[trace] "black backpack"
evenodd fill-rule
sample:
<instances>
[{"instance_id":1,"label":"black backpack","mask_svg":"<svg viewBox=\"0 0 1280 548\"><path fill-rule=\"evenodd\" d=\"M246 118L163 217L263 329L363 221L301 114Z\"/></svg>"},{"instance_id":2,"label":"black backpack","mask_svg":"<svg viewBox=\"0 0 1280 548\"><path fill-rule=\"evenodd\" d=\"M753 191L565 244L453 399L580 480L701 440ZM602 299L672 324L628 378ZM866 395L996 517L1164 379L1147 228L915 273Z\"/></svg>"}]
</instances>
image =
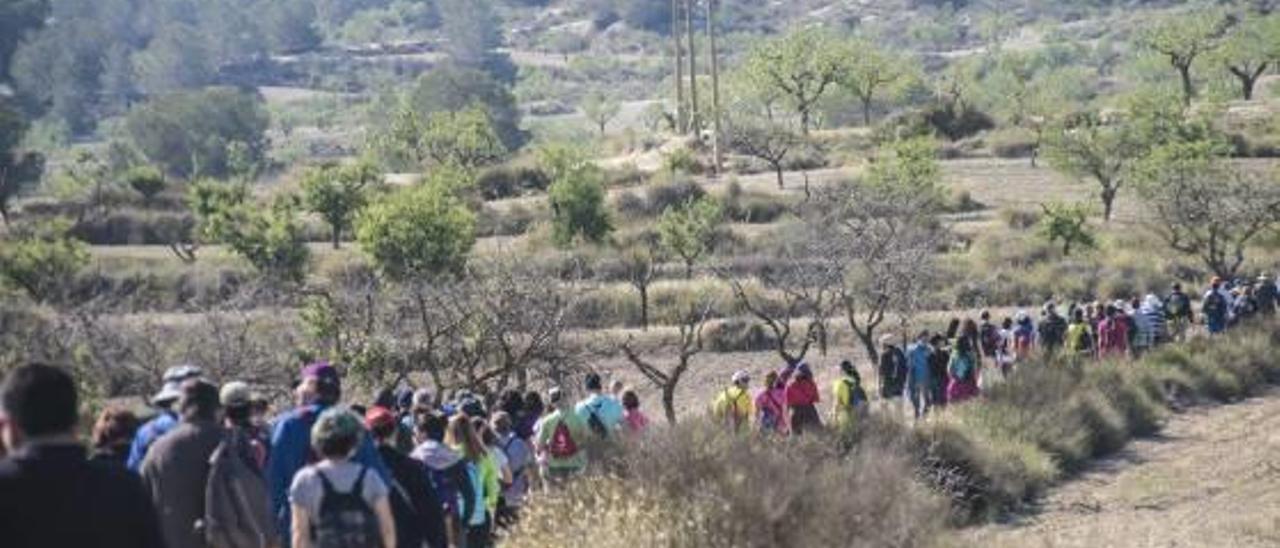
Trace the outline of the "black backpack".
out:
<instances>
[{"instance_id":1,"label":"black backpack","mask_svg":"<svg viewBox=\"0 0 1280 548\"><path fill-rule=\"evenodd\" d=\"M1203 305L1203 312L1209 316L1218 317L1226 314L1227 307L1226 300L1218 291L1212 291L1205 299Z\"/></svg>"},{"instance_id":2,"label":"black backpack","mask_svg":"<svg viewBox=\"0 0 1280 548\"><path fill-rule=\"evenodd\" d=\"M588 424L592 432L597 436L602 439L608 438L608 429L598 415L598 404L592 406L588 406Z\"/></svg>"},{"instance_id":3,"label":"black backpack","mask_svg":"<svg viewBox=\"0 0 1280 548\"><path fill-rule=\"evenodd\" d=\"M323 485L323 496L318 514L315 518L312 528L313 545L317 548L379 548L383 547L379 523L375 513L363 497L363 483L369 467L362 467L351 490L345 493L337 491L323 472L317 471Z\"/></svg>"}]
</instances>

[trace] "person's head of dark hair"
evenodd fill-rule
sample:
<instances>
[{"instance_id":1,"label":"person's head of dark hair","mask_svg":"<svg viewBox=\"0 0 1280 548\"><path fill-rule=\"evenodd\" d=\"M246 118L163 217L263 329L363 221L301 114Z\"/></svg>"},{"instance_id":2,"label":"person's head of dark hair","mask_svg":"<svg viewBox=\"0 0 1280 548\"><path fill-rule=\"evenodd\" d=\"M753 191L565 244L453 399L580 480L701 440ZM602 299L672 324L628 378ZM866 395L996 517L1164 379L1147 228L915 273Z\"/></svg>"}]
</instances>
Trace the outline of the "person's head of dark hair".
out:
<instances>
[{"instance_id":1,"label":"person's head of dark hair","mask_svg":"<svg viewBox=\"0 0 1280 548\"><path fill-rule=\"evenodd\" d=\"M923 330L918 333L917 338L916 336L917 341L921 341L921 342L930 340L931 333L927 330Z\"/></svg>"},{"instance_id":2,"label":"person's head of dark hair","mask_svg":"<svg viewBox=\"0 0 1280 548\"><path fill-rule=\"evenodd\" d=\"M351 404L349 407L352 412L360 416L364 416L368 409L367 407L361 404Z\"/></svg>"},{"instance_id":3,"label":"person's head of dark hair","mask_svg":"<svg viewBox=\"0 0 1280 548\"><path fill-rule=\"evenodd\" d=\"M371 428L370 431L373 437L378 440L385 440L391 438L396 434L397 428L396 424L393 422L389 423L379 424Z\"/></svg>"},{"instance_id":4,"label":"person's head of dark hair","mask_svg":"<svg viewBox=\"0 0 1280 548\"><path fill-rule=\"evenodd\" d=\"M1073 311L1073 320L1077 322L1084 322L1085 313L1083 309L1078 308Z\"/></svg>"},{"instance_id":5,"label":"person's head of dark hair","mask_svg":"<svg viewBox=\"0 0 1280 548\"><path fill-rule=\"evenodd\" d=\"M601 391L603 387L601 376L598 374L593 372L587 374L584 381L584 386L587 391Z\"/></svg>"},{"instance_id":6,"label":"person's head of dark hair","mask_svg":"<svg viewBox=\"0 0 1280 548\"><path fill-rule=\"evenodd\" d=\"M524 396L523 400L524 406L523 410L528 415L538 417L545 411L545 406L541 394L534 390L529 390Z\"/></svg>"},{"instance_id":7,"label":"person's head of dark hair","mask_svg":"<svg viewBox=\"0 0 1280 548\"><path fill-rule=\"evenodd\" d=\"M493 446L498 443L498 439L496 435L490 427L486 419L482 417L473 417L471 420L473 429L481 441L487 446Z\"/></svg>"},{"instance_id":8,"label":"person's head of dark hair","mask_svg":"<svg viewBox=\"0 0 1280 548\"><path fill-rule=\"evenodd\" d=\"M428 439L433 440L438 442L444 439L447 426L447 421L443 414L433 410L427 409L415 409L415 428L419 435Z\"/></svg>"},{"instance_id":9,"label":"person's head of dark hair","mask_svg":"<svg viewBox=\"0 0 1280 548\"><path fill-rule=\"evenodd\" d=\"M1005 317L1002 322L1002 324L1003 328L1008 329L1012 328L1013 324L1014 323L1012 319L1008 317Z\"/></svg>"},{"instance_id":10,"label":"person's head of dark hair","mask_svg":"<svg viewBox=\"0 0 1280 548\"><path fill-rule=\"evenodd\" d=\"M139 426L139 420L130 410L119 407L108 407L99 414L93 428L91 439L92 448L99 450L120 451L127 451Z\"/></svg>"},{"instance_id":11,"label":"person's head of dark hair","mask_svg":"<svg viewBox=\"0 0 1280 548\"><path fill-rule=\"evenodd\" d=\"M373 403L373 405L385 408L391 410L396 409L396 405L397 401L395 393L391 388L383 388L376 393Z\"/></svg>"},{"instance_id":12,"label":"person's head of dark hair","mask_svg":"<svg viewBox=\"0 0 1280 548\"><path fill-rule=\"evenodd\" d=\"M628 389L622 393L621 402L624 408L628 410L634 410L640 408L640 400L637 393L634 390Z\"/></svg>"},{"instance_id":13,"label":"person's head of dark hair","mask_svg":"<svg viewBox=\"0 0 1280 548\"><path fill-rule=\"evenodd\" d=\"M6 378L0 390L0 406L13 424L28 438L72 433L76 423L78 408L78 396L74 382L68 373L59 368L42 364L30 364L12 371Z\"/></svg>"},{"instance_id":14,"label":"person's head of dark hair","mask_svg":"<svg viewBox=\"0 0 1280 548\"><path fill-rule=\"evenodd\" d=\"M209 382L202 379L191 379L182 384L182 395L179 400L178 407L184 420L215 420L220 407L218 388Z\"/></svg>"},{"instance_id":15,"label":"person's head of dark hair","mask_svg":"<svg viewBox=\"0 0 1280 548\"><path fill-rule=\"evenodd\" d=\"M1105 315L1108 317L1113 317L1117 315L1118 309L1113 305L1107 305L1105 308Z\"/></svg>"},{"instance_id":16,"label":"person's head of dark hair","mask_svg":"<svg viewBox=\"0 0 1280 548\"><path fill-rule=\"evenodd\" d=\"M250 404L241 406L233 406L225 407L223 411L226 419L237 426L248 426L254 411L255 402Z\"/></svg>"},{"instance_id":17,"label":"person's head of dark hair","mask_svg":"<svg viewBox=\"0 0 1280 548\"><path fill-rule=\"evenodd\" d=\"M513 390L508 390L502 393L499 403L498 408L502 411L514 416L520 413L524 406L524 400L522 395L519 391Z\"/></svg>"},{"instance_id":18,"label":"person's head of dark hair","mask_svg":"<svg viewBox=\"0 0 1280 548\"><path fill-rule=\"evenodd\" d=\"M962 354L972 352L972 339L968 337L962 337L957 340L956 347L957 351Z\"/></svg>"},{"instance_id":19,"label":"person's head of dark hair","mask_svg":"<svg viewBox=\"0 0 1280 548\"><path fill-rule=\"evenodd\" d=\"M1172 290L1176 292L1180 292L1182 289L1182 284L1178 282L1174 282L1172 285Z\"/></svg>"},{"instance_id":20,"label":"person's head of dark hair","mask_svg":"<svg viewBox=\"0 0 1280 548\"><path fill-rule=\"evenodd\" d=\"M930 338L930 343L934 346L940 347L946 344L947 338L940 334L936 334Z\"/></svg>"},{"instance_id":21,"label":"person's head of dark hair","mask_svg":"<svg viewBox=\"0 0 1280 548\"><path fill-rule=\"evenodd\" d=\"M976 322L971 318L966 318L962 323L960 329L960 333L965 337L977 336L978 332L978 327Z\"/></svg>"},{"instance_id":22,"label":"person's head of dark hair","mask_svg":"<svg viewBox=\"0 0 1280 548\"><path fill-rule=\"evenodd\" d=\"M503 436L511 432L514 426L512 415L504 411L500 411L495 413L491 420L491 426L495 434Z\"/></svg>"},{"instance_id":23,"label":"person's head of dark hair","mask_svg":"<svg viewBox=\"0 0 1280 548\"><path fill-rule=\"evenodd\" d=\"M991 317L990 311L986 310L982 310L980 314L980 319L983 321L989 321Z\"/></svg>"}]
</instances>

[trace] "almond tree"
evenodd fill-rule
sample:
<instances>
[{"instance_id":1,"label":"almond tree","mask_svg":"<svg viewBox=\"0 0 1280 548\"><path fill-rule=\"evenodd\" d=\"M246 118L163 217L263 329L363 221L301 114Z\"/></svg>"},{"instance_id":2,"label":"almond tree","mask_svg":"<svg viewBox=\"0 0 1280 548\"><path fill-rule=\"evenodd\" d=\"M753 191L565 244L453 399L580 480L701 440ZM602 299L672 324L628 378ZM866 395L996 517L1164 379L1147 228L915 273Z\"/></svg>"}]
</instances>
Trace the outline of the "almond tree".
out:
<instances>
[{"instance_id":1,"label":"almond tree","mask_svg":"<svg viewBox=\"0 0 1280 548\"><path fill-rule=\"evenodd\" d=\"M629 338L618 346L635 368L655 386L661 390L664 414L670 424L675 424L677 420L675 408L675 393L683 377L690 367L693 358L704 349L703 332L714 303L709 297L702 297L699 302L692 304L682 317L677 329L678 337L676 357L674 363L663 366L654 363L651 359L646 357L633 338Z\"/></svg>"}]
</instances>

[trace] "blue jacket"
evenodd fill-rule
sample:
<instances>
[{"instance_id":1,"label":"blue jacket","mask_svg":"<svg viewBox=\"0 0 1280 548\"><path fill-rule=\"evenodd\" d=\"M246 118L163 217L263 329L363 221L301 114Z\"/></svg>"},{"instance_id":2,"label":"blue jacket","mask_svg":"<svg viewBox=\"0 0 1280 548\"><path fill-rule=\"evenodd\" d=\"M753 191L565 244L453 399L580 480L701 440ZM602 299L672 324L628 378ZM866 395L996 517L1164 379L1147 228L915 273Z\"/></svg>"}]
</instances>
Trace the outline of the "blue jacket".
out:
<instances>
[{"instance_id":1,"label":"blue jacket","mask_svg":"<svg viewBox=\"0 0 1280 548\"><path fill-rule=\"evenodd\" d=\"M127 468L134 472L139 472L142 463L151 445L162 436L177 426L179 421L176 414L167 410L162 410L160 414L140 427L134 437L126 463Z\"/></svg>"},{"instance_id":2,"label":"blue jacket","mask_svg":"<svg viewBox=\"0 0 1280 548\"><path fill-rule=\"evenodd\" d=\"M931 377L930 358L933 352L931 347L927 344L923 343L915 343L910 346L907 353L908 369L908 386L929 386L931 382Z\"/></svg>"},{"instance_id":3,"label":"blue jacket","mask_svg":"<svg viewBox=\"0 0 1280 548\"><path fill-rule=\"evenodd\" d=\"M295 474L313 461L310 434L314 422L327 406L312 404L284 413L275 420L271 440L271 448L267 468L267 481L274 514L277 518L277 524L287 547L291 539L290 529L291 517L288 493ZM365 435L352 461L373 468L387 485L391 485L391 478L370 437Z\"/></svg>"}]
</instances>

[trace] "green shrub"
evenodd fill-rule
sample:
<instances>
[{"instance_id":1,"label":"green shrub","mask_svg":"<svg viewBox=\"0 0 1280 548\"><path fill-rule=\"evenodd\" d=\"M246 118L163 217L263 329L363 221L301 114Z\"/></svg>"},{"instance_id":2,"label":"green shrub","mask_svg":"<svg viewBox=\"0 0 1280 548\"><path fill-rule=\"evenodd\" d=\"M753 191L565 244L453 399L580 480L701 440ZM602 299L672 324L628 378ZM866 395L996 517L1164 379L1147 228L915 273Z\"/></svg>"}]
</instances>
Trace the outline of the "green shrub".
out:
<instances>
[{"instance_id":1,"label":"green shrub","mask_svg":"<svg viewBox=\"0 0 1280 548\"><path fill-rule=\"evenodd\" d=\"M13 234L0 247L0 279L12 287L25 291L30 298L38 302L58 302L64 299L74 277L90 261L89 252L84 243L74 239L68 235L68 223L61 221L50 221L41 224L16 227Z\"/></svg>"}]
</instances>

